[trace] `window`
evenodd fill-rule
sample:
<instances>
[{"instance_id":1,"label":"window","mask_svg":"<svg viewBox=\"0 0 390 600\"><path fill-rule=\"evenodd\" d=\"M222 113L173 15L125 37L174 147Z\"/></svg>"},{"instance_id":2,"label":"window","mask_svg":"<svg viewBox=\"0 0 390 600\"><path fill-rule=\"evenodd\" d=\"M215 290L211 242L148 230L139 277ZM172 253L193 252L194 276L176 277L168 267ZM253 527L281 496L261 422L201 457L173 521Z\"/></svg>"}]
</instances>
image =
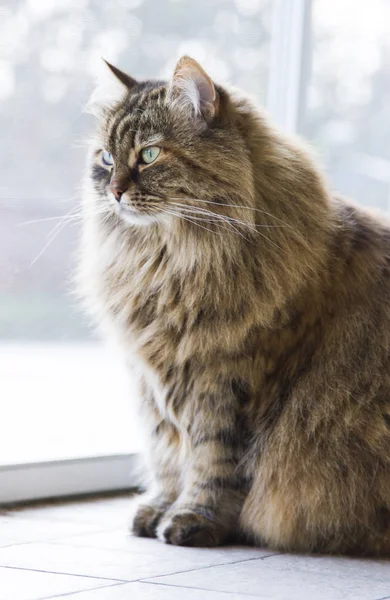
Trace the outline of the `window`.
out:
<instances>
[{"instance_id":1,"label":"window","mask_svg":"<svg viewBox=\"0 0 390 600\"><path fill-rule=\"evenodd\" d=\"M334 188L365 205L386 211L390 209L390 6L388 0L374 0L357 3L352 0L314 0L312 11L312 31L311 35L312 55L312 68L306 96L306 104L300 124L300 132L313 143L318 150L330 176Z\"/></svg>"},{"instance_id":2,"label":"window","mask_svg":"<svg viewBox=\"0 0 390 600\"><path fill-rule=\"evenodd\" d=\"M242 87L267 107L276 124L287 132L303 134L317 150L335 188L367 205L388 210L390 174L390 107L390 7L387 0L356 4L353 0L202 0L115 0L106 3L95 0L4 0L0 9L0 111L2 176L0 186L0 352L2 414L0 446L0 501L121 487L135 481L130 475L140 443L132 412L132 397L137 394L134 382L129 381L119 358L101 345L70 292L80 225L77 209L85 154L84 140L95 124L82 110L103 67L102 56L137 77L168 77L178 56L187 53L202 62L216 80ZM35 483L42 476L46 485Z\"/></svg>"},{"instance_id":3,"label":"window","mask_svg":"<svg viewBox=\"0 0 390 600\"><path fill-rule=\"evenodd\" d=\"M83 113L83 108L103 67L102 56L137 77L168 77L178 56L187 53L206 64L217 81L232 81L265 102L269 44L272 13L270 0L198 0L195 5L187 0L115 0L103 3L96 0L4 0L0 9L0 111L2 177L0 185L0 355L2 414L0 441L0 502L131 485L132 457L141 445L132 411L132 398L137 392L134 382L128 380L120 359L101 344L70 293L80 225L77 209L86 149L84 141L94 126L92 119Z\"/></svg>"}]
</instances>

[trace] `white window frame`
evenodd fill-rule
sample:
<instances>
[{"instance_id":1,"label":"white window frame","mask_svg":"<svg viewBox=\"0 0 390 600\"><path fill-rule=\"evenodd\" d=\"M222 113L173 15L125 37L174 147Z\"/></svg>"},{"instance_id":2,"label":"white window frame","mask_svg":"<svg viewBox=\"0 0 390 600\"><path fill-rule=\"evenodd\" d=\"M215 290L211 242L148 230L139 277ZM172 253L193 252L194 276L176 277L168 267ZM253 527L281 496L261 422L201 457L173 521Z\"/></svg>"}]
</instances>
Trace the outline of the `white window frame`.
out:
<instances>
[{"instance_id":1,"label":"white window frame","mask_svg":"<svg viewBox=\"0 0 390 600\"><path fill-rule=\"evenodd\" d=\"M135 454L124 455L117 455L23 464L0 466L0 498L3 505L29 501L59 497L74 496L131 489L141 485L139 456Z\"/></svg>"},{"instance_id":2,"label":"white window frame","mask_svg":"<svg viewBox=\"0 0 390 600\"><path fill-rule=\"evenodd\" d=\"M32 463L0 466L0 504L5 504L57 497L130 489L140 484L139 467L139 456L136 454L121 455ZM300 114L303 106L308 70L311 0L274 0L272 24L270 68L269 73L267 108L275 124L287 133L295 133L299 130Z\"/></svg>"},{"instance_id":3,"label":"white window frame","mask_svg":"<svg viewBox=\"0 0 390 600\"><path fill-rule=\"evenodd\" d=\"M270 63L268 85L267 108L272 120L280 129L289 134L296 134L299 130L305 103L305 97L311 62L311 16L312 0L274 0L271 39Z\"/></svg>"}]
</instances>

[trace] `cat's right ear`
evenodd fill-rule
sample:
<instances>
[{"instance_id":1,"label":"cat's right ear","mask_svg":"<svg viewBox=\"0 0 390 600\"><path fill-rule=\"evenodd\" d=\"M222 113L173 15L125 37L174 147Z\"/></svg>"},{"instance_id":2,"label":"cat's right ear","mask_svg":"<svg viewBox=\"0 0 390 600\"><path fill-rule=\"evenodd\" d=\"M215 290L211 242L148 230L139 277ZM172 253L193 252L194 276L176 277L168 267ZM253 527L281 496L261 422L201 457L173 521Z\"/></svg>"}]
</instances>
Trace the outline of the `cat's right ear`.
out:
<instances>
[{"instance_id":1,"label":"cat's right ear","mask_svg":"<svg viewBox=\"0 0 390 600\"><path fill-rule=\"evenodd\" d=\"M103 60L110 70L119 81L121 83L129 90L131 90L136 84L137 86L137 81L129 75L119 69L107 61L103 58L102 60Z\"/></svg>"},{"instance_id":2,"label":"cat's right ear","mask_svg":"<svg viewBox=\"0 0 390 600\"><path fill-rule=\"evenodd\" d=\"M178 62L175 68L173 76L168 89L168 104L175 110L182 111L192 118L195 124L202 128L212 121L218 112L219 98L213 82L209 76L199 64L197 61L188 56L183 56Z\"/></svg>"}]
</instances>

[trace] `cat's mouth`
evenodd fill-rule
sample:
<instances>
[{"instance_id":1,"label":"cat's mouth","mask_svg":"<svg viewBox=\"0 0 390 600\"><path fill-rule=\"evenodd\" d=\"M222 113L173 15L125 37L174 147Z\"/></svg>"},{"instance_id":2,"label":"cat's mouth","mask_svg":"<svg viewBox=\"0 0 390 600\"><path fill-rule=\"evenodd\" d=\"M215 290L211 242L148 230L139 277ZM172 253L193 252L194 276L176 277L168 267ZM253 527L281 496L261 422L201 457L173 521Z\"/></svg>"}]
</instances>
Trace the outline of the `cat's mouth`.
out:
<instances>
[{"instance_id":1,"label":"cat's mouth","mask_svg":"<svg viewBox=\"0 0 390 600\"><path fill-rule=\"evenodd\" d=\"M137 193L129 197L125 193L122 197L120 202L116 202L115 207L117 214L127 223L131 225L148 225L163 220L166 216L165 211L161 210L161 198Z\"/></svg>"}]
</instances>

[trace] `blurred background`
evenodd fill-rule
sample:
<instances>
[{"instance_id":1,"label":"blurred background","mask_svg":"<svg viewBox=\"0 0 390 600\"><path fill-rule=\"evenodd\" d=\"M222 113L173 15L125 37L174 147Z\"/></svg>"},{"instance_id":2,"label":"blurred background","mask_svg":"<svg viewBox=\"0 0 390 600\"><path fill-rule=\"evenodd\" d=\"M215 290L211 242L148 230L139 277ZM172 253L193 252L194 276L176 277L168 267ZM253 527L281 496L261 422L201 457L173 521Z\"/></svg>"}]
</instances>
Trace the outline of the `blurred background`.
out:
<instances>
[{"instance_id":1,"label":"blurred background","mask_svg":"<svg viewBox=\"0 0 390 600\"><path fill-rule=\"evenodd\" d=\"M389 0L296 0L196 0L110 0L2 0L0 11L0 344L0 398L7 406L8 422L0 424L0 464L131 451L139 444L129 434L130 420L124 374L108 360L69 290L80 228L78 220L64 226L61 218L77 206L86 151L85 142L94 125L92 118L82 112L102 69L102 56L138 78L168 78L178 57L186 52L201 62L216 81L242 87L266 107L279 125L306 138L312 144L329 176L334 189L354 198L360 203L388 212L390 201L390 5ZM277 105L283 95L287 104L297 102L293 119L284 119ZM295 35L297 54L283 48L285 36ZM108 414L107 397L114 408Z\"/></svg>"}]
</instances>

